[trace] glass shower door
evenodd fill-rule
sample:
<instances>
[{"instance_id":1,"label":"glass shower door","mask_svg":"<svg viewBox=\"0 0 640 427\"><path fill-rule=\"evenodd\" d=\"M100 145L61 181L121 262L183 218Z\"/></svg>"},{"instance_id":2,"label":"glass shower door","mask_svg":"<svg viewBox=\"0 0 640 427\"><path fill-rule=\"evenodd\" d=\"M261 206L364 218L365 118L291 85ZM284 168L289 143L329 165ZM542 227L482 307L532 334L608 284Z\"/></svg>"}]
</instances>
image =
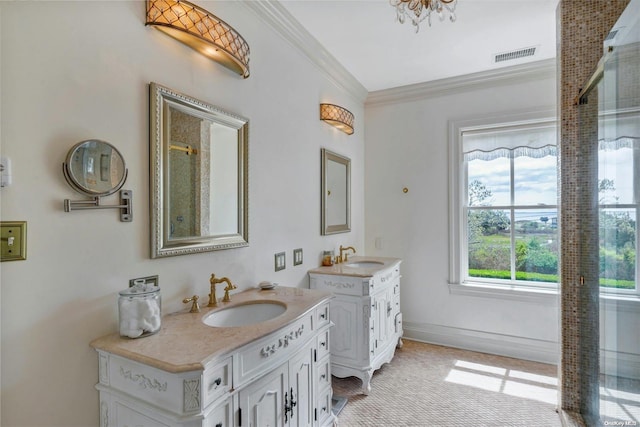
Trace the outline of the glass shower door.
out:
<instances>
[{"instance_id":1,"label":"glass shower door","mask_svg":"<svg viewBox=\"0 0 640 427\"><path fill-rule=\"evenodd\" d=\"M640 425L640 302L638 236L638 223L640 219L640 0L632 0L605 42L604 73L597 87L598 99L598 183L600 291L600 416L605 425Z\"/></svg>"}]
</instances>

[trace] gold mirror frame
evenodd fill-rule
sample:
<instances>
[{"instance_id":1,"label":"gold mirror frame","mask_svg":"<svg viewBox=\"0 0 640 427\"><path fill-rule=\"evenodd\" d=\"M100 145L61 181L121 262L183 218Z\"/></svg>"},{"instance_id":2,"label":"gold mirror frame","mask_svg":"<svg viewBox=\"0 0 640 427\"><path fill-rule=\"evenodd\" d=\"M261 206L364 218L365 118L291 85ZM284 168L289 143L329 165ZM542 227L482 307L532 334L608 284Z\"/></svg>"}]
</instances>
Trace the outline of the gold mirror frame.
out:
<instances>
[{"instance_id":1,"label":"gold mirror frame","mask_svg":"<svg viewBox=\"0 0 640 427\"><path fill-rule=\"evenodd\" d=\"M323 148L321 152L321 235L326 235L350 232L351 200L351 172L350 159ZM331 165L344 166L344 177L339 177L331 173Z\"/></svg>"},{"instance_id":2,"label":"gold mirror frame","mask_svg":"<svg viewBox=\"0 0 640 427\"><path fill-rule=\"evenodd\" d=\"M249 124L248 119L222 110L214 106L152 82L150 88L150 212L151 234L151 257L156 258L244 247L248 246L248 164ZM168 218L168 190L170 186L168 164L169 151L175 148L168 139L170 131L168 120L169 107L175 108L190 115L208 120L216 124L221 124L237 131L237 213L237 232L202 236L196 235L170 240L170 224Z\"/></svg>"}]
</instances>

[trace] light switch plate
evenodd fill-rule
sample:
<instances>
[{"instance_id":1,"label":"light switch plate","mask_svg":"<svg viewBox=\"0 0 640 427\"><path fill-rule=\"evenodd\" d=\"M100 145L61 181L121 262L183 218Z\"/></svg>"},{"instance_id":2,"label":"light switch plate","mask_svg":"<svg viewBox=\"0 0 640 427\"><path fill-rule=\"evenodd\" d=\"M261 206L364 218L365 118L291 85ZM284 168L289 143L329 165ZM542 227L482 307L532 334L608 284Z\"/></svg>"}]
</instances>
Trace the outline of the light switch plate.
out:
<instances>
[{"instance_id":1,"label":"light switch plate","mask_svg":"<svg viewBox=\"0 0 640 427\"><path fill-rule=\"evenodd\" d=\"M303 248L293 249L293 266L300 265L303 263Z\"/></svg>"},{"instance_id":2,"label":"light switch plate","mask_svg":"<svg viewBox=\"0 0 640 427\"><path fill-rule=\"evenodd\" d=\"M11 184L12 182L11 159L5 156L0 156L0 187L5 187Z\"/></svg>"},{"instance_id":3,"label":"light switch plate","mask_svg":"<svg viewBox=\"0 0 640 427\"><path fill-rule=\"evenodd\" d=\"M286 265L286 256L285 252L275 253L274 257L275 271L279 271L285 269Z\"/></svg>"},{"instance_id":4,"label":"light switch plate","mask_svg":"<svg viewBox=\"0 0 640 427\"><path fill-rule=\"evenodd\" d=\"M159 286L159 276L157 275L152 275L154 276L149 276L132 279L129 280L129 287L135 286L134 285L136 280L144 280L145 285L146 284L152 284L155 286Z\"/></svg>"},{"instance_id":5,"label":"light switch plate","mask_svg":"<svg viewBox=\"0 0 640 427\"><path fill-rule=\"evenodd\" d=\"M27 223L26 221L0 221L0 261L4 262L5 261L26 260L26 251L27 239L26 235Z\"/></svg>"}]
</instances>

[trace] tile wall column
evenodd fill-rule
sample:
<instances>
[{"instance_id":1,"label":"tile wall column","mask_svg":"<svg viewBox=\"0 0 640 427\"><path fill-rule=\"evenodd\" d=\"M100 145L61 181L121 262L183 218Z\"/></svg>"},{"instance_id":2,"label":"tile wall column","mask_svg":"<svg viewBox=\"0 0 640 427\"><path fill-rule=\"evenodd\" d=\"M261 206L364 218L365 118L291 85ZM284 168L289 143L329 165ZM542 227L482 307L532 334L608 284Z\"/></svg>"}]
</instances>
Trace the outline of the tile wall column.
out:
<instances>
[{"instance_id":1,"label":"tile wall column","mask_svg":"<svg viewBox=\"0 0 640 427\"><path fill-rule=\"evenodd\" d=\"M578 106L575 101L578 94L595 69L603 53L603 40L630 0L560 0L557 10L558 112L559 116L559 176L561 248L560 284L561 360L559 371L560 387L560 406L564 425L599 425L599 313L597 175L597 95L589 97L589 104Z\"/></svg>"}]
</instances>

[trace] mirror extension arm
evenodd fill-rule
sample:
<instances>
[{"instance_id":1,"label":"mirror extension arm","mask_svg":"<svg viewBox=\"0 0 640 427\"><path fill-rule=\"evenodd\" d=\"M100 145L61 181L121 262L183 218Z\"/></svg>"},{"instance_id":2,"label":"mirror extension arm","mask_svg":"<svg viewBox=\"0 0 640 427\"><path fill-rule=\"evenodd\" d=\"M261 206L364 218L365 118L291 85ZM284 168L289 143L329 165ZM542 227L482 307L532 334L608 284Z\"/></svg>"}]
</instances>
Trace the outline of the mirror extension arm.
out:
<instances>
[{"instance_id":1,"label":"mirror extension arm","mask_svg":"<svg viewBox=\"0 0 640 427\"><path fill-rule=\"evenodd\" d=\"M96 196L92 199L88 200L76 200L64 199L64 212L70 212L73 210L100 209L120 208L120 221L125 222L132 222L133 217L132 206L132 190L120 190L120 205L100 205L100 196Z\"/></svg>"}]
</instances>

